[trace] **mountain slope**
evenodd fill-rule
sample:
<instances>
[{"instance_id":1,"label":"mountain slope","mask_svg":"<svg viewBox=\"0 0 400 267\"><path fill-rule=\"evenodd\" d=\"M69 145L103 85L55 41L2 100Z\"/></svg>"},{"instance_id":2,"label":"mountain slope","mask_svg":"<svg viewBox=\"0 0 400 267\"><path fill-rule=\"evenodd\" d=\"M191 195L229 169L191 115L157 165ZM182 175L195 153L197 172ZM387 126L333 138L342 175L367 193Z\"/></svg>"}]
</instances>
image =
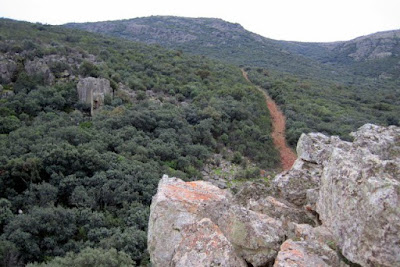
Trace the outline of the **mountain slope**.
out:
<instances>
[{"instance_id":1,"label":"mountain slope","mask_svg":"<svg viewBox=\"0 0 400 267\"><path fill-rule=\"evenodd\" d=\"M288 42L281 42L281 45L287 50L316 60L322 63L326 63L338 66L348 67L354 74L369 77L398 79L400 72L400 30L389 31L381 32L359 37L349 41L329 43L310 43Z\"/></svg>"},{"instance_id":2,"label":"mountain slope","mask_svg":"<svg viewBox=\"0 0 400 267\"><path fill-rule=\"evenodd\" d=\"M271 40L247 31L243 27L219 19L167 17L155 17L139 18L127 20L65 25L72 27L142 42L157 44L195 54L199 54L250 67L248 71L250 80L268 91L272 98L279 104L287 119L289 143L294 146L302 132L318 131L331 135L339 135L343 138L350 139L349 132L368 122L385 125L390 124L399 125L398 115L400 111L400 95L398 31L370 35L346 42L328 43L302 43Z\"/></svg>"},{"instance_id":3,"label":"mountain slope","mask_svg":"<svg viewBox=\"0 0 400 267\"><path fill-rule=\"evenodd\" d=\"M23 266L27 263L48 261L55 257L66 257L63 261L86 262L96 259L96 266L108 266L123 262L130 266L147 265L146 244L149 207L160 177L164 174L174 175L188 180L202 177L201 170L215 154L224 155L223 160L241 171L229 174L237 179L260 178L260 167L271 169L278 167L279 157L270 138L271 121L261 93L244 79L238 67L196 56L184 55L179 52L118 39L107 38L91 33L54 26L27 23L0 19L0 258L2 266ZM104 103L92 113L86 102L82 102L77 90L84 81L92 81L110 89L112 93L104 95ZM216 165L210 171L217 174L221 167Z\"/></svg>"},{"instance_id":4,"label":"mountain slope","mask_svg":"<svg viewBox=\"0 0 400 267\"><path fill-rule=\"evenodd\" d=\"M240 25L227 22L220 19L200 18L191 18L160 16L153 16L151 17L137 18L126 20L88 23L72 23L64 25L67 27L81 29L92 32L104 34L150 44L158 44L165 47L180 50L191 53L204 55L239 65L251 65L275 69L286 72L299 74L305 76L311 75L329 77L339 75L328 68L322 68L319 63L313 60L297 54L291 53L284 49L278 41L272 40L250 32L246 30Z\"/></svg>"},{"instance_id":5,"label":"mountain slope","mask_svg":"<svg viewBox=\"0 0 400 267\"><path fill-rule=\"evenodd\" d=\"M347 82L353 80L352 75L358 75L377 78L399 78L400 56L399 30L377 33L344 42L324 43L306 43L279 41L266 38L248 31L238 24L230 23L219 19L203 18L191 18L160 16L137 18L127 20L86 23L71 23L64 26L110 35L144 43L157 44L170 48L177 49L192 53L205 55L237 64L263 67L299 75L333 79Z\"/></svg>"}]
</instances>

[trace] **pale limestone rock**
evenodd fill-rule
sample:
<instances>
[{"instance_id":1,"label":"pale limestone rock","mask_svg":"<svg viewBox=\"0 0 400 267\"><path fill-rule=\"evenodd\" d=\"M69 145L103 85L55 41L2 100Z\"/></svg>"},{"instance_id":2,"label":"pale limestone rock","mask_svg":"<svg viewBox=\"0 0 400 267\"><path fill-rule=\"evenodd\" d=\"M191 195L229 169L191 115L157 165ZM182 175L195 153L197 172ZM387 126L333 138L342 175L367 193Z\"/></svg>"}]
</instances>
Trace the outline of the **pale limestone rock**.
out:
<instances>
[{"instance_id":1,"label":"pale limestone rock","mask_svg":"<svg viewBox=\"0 0 400 267\"><path fill-rule=\"evenodd\" d=\"M368 124L362 127L353 135L355 139L351 146L335 146L329 159L325 162L317 204L317 211L323 224L331 230L344 256L353 262L366 266L393 266L400 265L400 208L400 128L392 126L387 128Z\"/></svg>"},{"instance_id":2,"label":"pale limestone rock","mask_svg":"<svg viewBox=\"0 0 400 267\"><path fill-rule=\"evenodd\" d=\"M17 64L13 61L4 59L0 61L0 79L2 82L2 83L6 84L11 82L17 70Z\"/></svg>"},{"instance_id":3,"label":"pale limestone rock","mask_svg":"<svg viewBox=\"0 0 400 267\"><path fill-rule=\"evenodd\" d=\"M42 75L45 83L49 85L53 84L55 80L55 78L45 61L44 59L34 58L36 59L25 62L25 70L29 76Z\"/></svg>"},{"instance_id":4,"label":"pale limestone rock","mask_svg":"<svg viewBox=\"0 0 400 267\"><path fill-rule=\"evenodd\" d=\"M295 241L291 239L287 239L282 245L274 264L274 267L294 267L292 266L305 267L314 266L318 267L329 266L335 267L348 266L343 262L341 261L336 252L327 245L323 243L317 242L313 240L305 240Z\"/></svg>"},{"instance_id":5,"label":"pale limestone rock","mask_svg":"<svg viewBox=\"0 0 400 267\"><path fill-rule=\"evenodd\" d=\"M205 246L210 240L206 239L201 235L202 231L209 231L216 228L214 235L218 236L217 240L222 241L221 233L233 248L235 253L231 253L228 246L226 255L231 255L233 259L226 259L226 262L236 261L236 257L240 257L255 266L262 266L273 261L284 238L284 232L280 221L259 213L254 212L234 204L233 198L229 191L220 189L210 183L202 181L190 182L184 182L176 178L169 178L164 175L159 184L157 194L153 197L150 214L148 238L148 248L153 266L169 266L174 258L174 262L180 262L177 254L190 258L190 263L194 264L193 252L187 246L187 240L204 240L198 243L198 251L209 251ZM207 223L207 228L203 228L201 221L206 218L211 221L217 228ZM217 254L209 254L210 257L221 257ZM199 236L193 231L198 228L203 230L198 230ZM220 247L225 244L215 244ZM182 264L189 263L183 260ZM203 262L203 258L199 259Z\"/></svg>"},{"instance_id":6,"label":"pale limestone rock","mask_svg":"<svg viewBox=\"0 0 400 267\"><path fill-rule=\"evenodd\" d=\"M202 181L186 183L179 179L175 178L169 178L165 174L160 181L158 187L157 194L153 197L150 209L150 213L148 237L148 250L150 254L153 266L170 266L176 250L183 239L187 237L183 235L183 229L188 227L200 221L197 215L198 211L205 205L215 202L230 198L230 194L226 191L222 191L208 183Z\"/></svg>"},{"instance_id":7,"label":"pale limestone rock","mask_svg":"<svg viewBox=\"0 0 400 267\"><path fill-rule=\"evenodd\" d=\"M336 246L331 232L326 227L316 227L314 228L308 224L297 224L293 223L291 226L291 231L289 234L290 239L287 240L282 244L281 249L277 257L274 265L275 267L304 266L347 266L340 258L336 251Z\"/></svg>"},{"instance_id":8,"label":"pale limestone rock","mask_svg":"<svg viewBox=\"0 0 400 267\"><path fill-rule=\"evenodd\" d=\"M307 202L307 190L315 188L319 188L320 178L322 171L322 167L321 165L305 161L299 158L298 158L290 170L282 173L276 176L272 182L273 189L279 197L285 199L291 203L298 206L304 206Z\"/></svg>"},{"instance_id":9,"label":"pale limestone rock","mask_svg":"<svg viewBox=\"0 0 400 267\"><path fill-rule=\"evenodd\" d=\"M303 135L298 145L299 157L291 170L277 176L270 187L261 184L249 183L245 184L234 197L228 191L219 189L205 182L195 182L187 183L175 178L163 178L152 204L149 226L149 249L153 263L157 266L168 266L172 265L209 266L236 262L237 256L254 266L270 266L276 255L285 236L289 238L280 247L274 266L347 266L346 262L366 266L400 266L400 208L400 127L383 127L367 124L352 135L356 138L352 143L343 141L336 137L325 137L319 134ZM314 227L301 221L304 215L310 213L314 215L315 224L320 226ZM209 245L215 243L211 240L218 241L219 253L211 251ZM227 255L224 262L219 260L222 255Z\"/></svg>"},{"instance_id":10,"label":"pale limestone rock","mask_svg":"<svg viewBox=\"0 0 400 267\"><path fill-rule=\"evenodd\" d=\"M329 153L331 140L330 138L320 133L312 133L308 134L302 134L299 139L296 150L299 159L309 162L317 164L321 164L324 159L326 158Z\"/></svg>"},{"instance_id":11,"label":"pale limestone rock","mask_svg":"<svg viewBox=\"0 0 400 267\"><path fill-rule=\"evenodd\" d=\"M180 267L195 266L201 267L206 266L218 266L229 267L233 266L242 267L246 267L247 265L244 260L237 256L233 246L220 230L218 226L213 223L210 219L205 218L196 223L188 225L182 229L182 235L186 237L182 240L177 248L172 260L172 266Z\"/></svg>"},{"instance_id":12,"label":"pale limestone rock","mask_svg":"<svg viewBox=\"0 0 400 267\"><path fill-rule=\"evenodd\" d=\"M283 227L286 229L287 224L291 222L302 223L313 223L305 210L294 205L283 199L280 199L272 195L275 193L268 188L264 185L259 183L254 183L248 182L243 185L235 196L235 199L238 204L250 210L266 215L270 217L279 219L283 223Z\"/></svg>"},{"instance_id":13,"label":"pale limestone rock","mask_svg":"<svg viewBox=\"0 0 400 267\"><path fill-rule=\"evenodd\" d=\"M237 253L248 262L255 266L263 266L274 260L275 257L279 250L280 245L284 239L285 232L281 221L260 213L255 212L231 203L214 203L204 208L203 216L207 216L218 225L221 230L236 249Z\"/></svg>"},{"instance_id":14,"label":"pale limestone rock","mask_svg":"<svg viewBox=\"0 0 400 267\"><path fill-rule=\"evenodd\" d=\"M78 97L79 95L79 101L90 104L91 108L91 114L93 114L93 111L97 109L104 104L104 99L106 95L113 95L113 90L110 85L110 81L106 79L102 78L87 77L87 78L80 79L77 85Z\"/></svg>"}]
</instances>

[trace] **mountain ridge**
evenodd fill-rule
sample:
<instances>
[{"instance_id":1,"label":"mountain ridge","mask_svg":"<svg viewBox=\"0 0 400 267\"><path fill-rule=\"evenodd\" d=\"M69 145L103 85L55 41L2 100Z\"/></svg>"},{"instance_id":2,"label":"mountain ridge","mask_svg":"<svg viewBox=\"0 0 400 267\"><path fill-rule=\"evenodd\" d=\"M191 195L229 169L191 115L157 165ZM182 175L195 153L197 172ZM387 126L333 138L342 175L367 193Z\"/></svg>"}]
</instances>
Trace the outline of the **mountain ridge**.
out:
<instances>
[{"instance_id":1,"label":"mountain ridge","mask_svg":"<svg viewBox=\"0 0 400 267\"><path fill-rule=\"evenodd\" d=\"M247 30L241 25L237 23L231 23L218 18L195 18L171 16L152 16L122 20L82 23L69 23L64 26L125 38L130 40L154 44L155 43L170 48L198 54L202 54L237 64L241 64L272 68L281 71L303 75L308 73L322 75L327 78L334 79L338 76L346 75L347 69L341 71L338 67L351 67L360 68L365 67L352 63L364 62L368 59L380 59L390 57L400 58L400 45L397 39L391 44L387 44L389 39L398 38L400 34L400 30L384 31L358 37L347 41L327 42L302 42L275 40ZM301 64L304 70L298 69L292 66ZM366 51L369 45L373 45L372 51ZM383 72L390 70L390 66L383 68ZM362 42L361 48L353 47ZM329 68L332 64L336 66L335 70ZM374 40L372 44L364 42ZM356 71L358 75L364 73ZM400 63L395 66L400 67Z\"/></svg>"}]
</instances>

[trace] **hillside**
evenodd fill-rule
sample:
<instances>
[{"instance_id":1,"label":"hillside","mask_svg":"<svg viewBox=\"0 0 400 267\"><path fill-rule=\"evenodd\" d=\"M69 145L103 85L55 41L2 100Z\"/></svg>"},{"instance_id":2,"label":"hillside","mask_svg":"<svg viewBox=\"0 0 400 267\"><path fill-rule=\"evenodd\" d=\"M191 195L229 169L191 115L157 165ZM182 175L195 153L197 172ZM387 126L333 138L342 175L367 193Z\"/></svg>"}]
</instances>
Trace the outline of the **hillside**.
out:
<instances>
[{"instance_id":1,"label":"hillside","mask_svg":"<svg viewBox=\"0 0 400 267\"><path fill-rule=\"evenodd\" d=\"M396 79L400 78L400 30L381 32L359 37L349 41L329 43L310 43L288 42L281 42L281 45L288 51L314 59L322 63L345 67L353 72L353 74L368 77L372 77L384 79Z\"/></svg>"},{"instance_id":2,"label":"hillside","mask_svg":"<svg viewBox=\"0 0 400 267\"><path fill-rule=\"evenodd\" d=\"M153 17L136 18L127 20L86 23L72 23L64 25L67 27L80 29L149 44L158 44L162 46L190 53L203 55L239 65L249 65L275 69L282 71L306 76L309 75L314 75L330 77L339 75L336 73L332 73L334 69L322 69L319 63L306 57L289 52L283 48L280 42L266 38L246 30L240 25L227 22L220 19L172 17L164 16L151 16Z\"/></svg>"},{"instance_id":3,"label":"hillside","mask_svg":"<svg viewBox=\"0 0 400 267\"><path fill-rule=\"evenodd\" d=\"M299 75L313 76L350 81L353 74L365 76L398 78L400 53L400 44L399 40L400 30L394 31L382 32L360 37L350 41L327 43L313 43L280 41L266 38L246 30L240 25L227 22L220 19L172 17L164 16L153 16L126 20L88 23L71 23L64 26L113 36L150 44L158 44L166 47L216 58L237 64L264 67ZM351 71L350 76L347 71Z\"/></svg>"},{"instance_id":4,"label":"hillside","mask_svg":"<svg viewBox=\"0 0 400 267\"><path fill-rule=\"evenodd\" d=\"M221 155L223 160L241 171L230 173L236 179L260 178L260 167L270 171L278 168L279 157L271 138L271 120L261 93L244 79L238 67L196 56L187 55L180 52L55 26L28 23L1 19L0 24L0 205L0 262L6 266L22 266L29 262L44 262L60 255L62 261L83 261L94 258L102 261L130 265L147 264L146 235L150 201L162 174L178 176L186 180L202 178L202 167L215 155ZM216 162L210 170L217 174L220 166Z\"/></svg>"},{"instance_id":5,"label":"hillside","mask_svg":"<svg viewBox=\"0 0 400 267\"><path fill-rule=\"evenodd\" d=\"M247 67L251 81L267 90L273 99L280 105L288 120L288 138L291 145L295 145L301 133L316 131L331 135L338 135L347 140L351 139L349 133L366 123L374 123L384 125L399 125L400 104L399 51L398 31L384 32L358 38L347 42L327 43L302 43L271 40L245 30L242 26L217 19L168 17L156 16L129 20L74 24L67 24L66 26L142 42L156 44L190 53L203 55Z\"/></svg>"}]
</instances>

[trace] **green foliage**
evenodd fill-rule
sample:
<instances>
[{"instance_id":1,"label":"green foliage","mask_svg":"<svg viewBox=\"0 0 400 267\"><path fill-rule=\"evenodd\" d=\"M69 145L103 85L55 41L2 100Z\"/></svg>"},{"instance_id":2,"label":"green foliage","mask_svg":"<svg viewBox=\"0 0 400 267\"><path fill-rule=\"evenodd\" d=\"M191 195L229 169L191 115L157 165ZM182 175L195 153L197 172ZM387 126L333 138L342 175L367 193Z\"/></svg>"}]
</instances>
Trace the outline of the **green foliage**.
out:
<instances>
[{"instance_id":1,"label":"green foliage","mask_svg":"<svg viewBox=\"0 0 400 267\"><path fill-rule=\"evenodd\" d=\"M46 263L38 264L29 264L26 266L33 267L127 267L136 266L131 258L127 254L123 252L119 252L113 248L108 250L102 249L96 249L88 247L77 253L70 252L64 257L57 257L50 261Z\"/></svg>"},{"instance_id":2,"label":"green foliage","mask_svg":"<svg viewBox=\"0 0 400 267\"><path fill-rule=\"evenodd\" d=\"M323 80L305 79L297 76L289 75L283 75L269 70L268 76L262 74L254 68L249 68L248 73L251 81L263 87L269 94L279 105L283 110L286 117L287 132L286 133L288 143L295 148L299 137L302 133L315 132L321 132L330 135L337 135L346 140L351 140L349 133L366 123L373 123L383 125L398 125L398 120L396 119L400 113L400 94L394 89L396 85L390 85L386 83L373 85L363 84L346 85L335 82ZM376 87L380 86L380 93L376 94Z\"/></svg>"},{"instance_id":3,"label":"green foliage","mask_svg":"<svg viewBox=\"0 0 400 267\"><path fill-rule=\"evenodd\" d=\"M244 80L239 68L200 57L188 56L176 52L52 26L0 20L1 51L22 64L15 74L15 80L3 87L14 90L14 94L0 101L1 124L0 145L0 204L1 214L0 251L3 258L13 266L30 262L46 262L50 266L79 266L85 262L90 266L137 265L146 263L147 225L150 203L162 174L175 175L185 180L201 179L200 169L210 156L222 149L229 149L265 168L274 168L279 158L270 138L271 124L268 111L259 92ZM71 76L95 76L107 79L114 85L114 95L105 97L105 106L91 117L87 115L88 105L78 102L76 80L63 76L66 69ZM43 75L27 75L23 62L48 56L61 59L48 66L55 79L55 83L49 83ZM10 44L22 44L23 53L16 55ZM17 214L20 209L24 214Z\"/></svg>"},{"instance_id":4,"label":"green foliage","mask_svg":"<svg viewBox=\"0 0 400 267\"><path fill-rule=\"evenodd\" d=\"M79 73L83 76L85 77L89 76L94 77L98 77L99 75L99 70L97 66L92 63L88 61L84 61L79 68Z\"/></svg>"}]
</instances>

